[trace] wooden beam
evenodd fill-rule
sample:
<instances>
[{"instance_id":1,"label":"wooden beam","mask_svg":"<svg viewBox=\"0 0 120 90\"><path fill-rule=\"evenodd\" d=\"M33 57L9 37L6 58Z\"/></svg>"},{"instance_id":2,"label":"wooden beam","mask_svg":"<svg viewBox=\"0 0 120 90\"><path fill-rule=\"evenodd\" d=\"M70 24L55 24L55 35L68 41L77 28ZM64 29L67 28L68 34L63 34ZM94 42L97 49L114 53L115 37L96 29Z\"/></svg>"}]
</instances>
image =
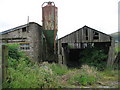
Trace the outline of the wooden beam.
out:
<instances>
[{"instance_id":1,"label":"wooden beam","mask_svg":"<svg viewBox=\"0 0 120 90\"><path fill-rule=\"evenodd\" d=\"M6 79L7 75L7 71L8 61L8 47L6 45L2 45L2 84Z\"/></svg>"},{"instance_id":2,"label":"wooden beam","mask_svg":"<svg viewBox=\"0 0 120 90\"><path fill-rule=\"evenodd\" d=\"M12 40L23 39L28 39L26 38L19 37L17 38L1 38L0 40Z\"/></svg>"},{"instance_id":3,"label":"wooden beam","mask_svg":"<svg viewBox=\"0 0 120 90\"><path fill-rule=\"evenodd\" d=\"M115 42L113 38L111 38L111 46L109 48L108 57L107 64L107 68L108 68L112 67L115 60Z\"/></svg>"}]
</instances>

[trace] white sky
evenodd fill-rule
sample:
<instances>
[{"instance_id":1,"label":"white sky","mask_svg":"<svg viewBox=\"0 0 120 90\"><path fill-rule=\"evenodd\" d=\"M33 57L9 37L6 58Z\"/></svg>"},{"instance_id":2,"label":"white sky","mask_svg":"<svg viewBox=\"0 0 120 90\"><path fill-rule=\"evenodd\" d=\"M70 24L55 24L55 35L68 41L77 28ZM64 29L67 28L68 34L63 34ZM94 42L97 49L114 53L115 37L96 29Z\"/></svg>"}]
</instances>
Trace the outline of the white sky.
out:
<instances>
[{"instance_id":1,"label":"white sky","mask_svg":"<svg viewBox=\"0 0 120 90\"><path fill-rule=\"evenodd\" d=\"M90 27L108 34L119 31L118 30L118 2L119 0L51 0L54 1L56 5L58 8L58 36L59 38L76 30L86 25ZM36 22L42 25L42 11L41 6L43 2L50 1L48 0L0 0L0 32L5 30L19 26L27 23L27 18L29 15L29 21L32 22Z\"/></svg>"}]
</instances>

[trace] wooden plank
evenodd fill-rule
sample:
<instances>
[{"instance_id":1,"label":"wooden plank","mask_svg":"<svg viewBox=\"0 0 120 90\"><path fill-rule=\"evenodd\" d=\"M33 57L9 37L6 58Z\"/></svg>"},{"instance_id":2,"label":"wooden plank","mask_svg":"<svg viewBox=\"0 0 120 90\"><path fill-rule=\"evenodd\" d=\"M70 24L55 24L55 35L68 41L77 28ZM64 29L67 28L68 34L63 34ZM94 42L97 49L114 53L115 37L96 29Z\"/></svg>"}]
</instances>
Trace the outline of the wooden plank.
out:
<instances>
[{"instance_id":1,"label":"wooden plank","mask_svg":"<svg viewBox=\"0 0 120 90\"><path fill-rule=\"evenodd\" d=\"M111 46L109 48L108 58L107 63L107 68L112 67L115 59L115 42L113 38L111 41Z\"/></svg>"},{"instance_id":2,"label":"wooden plank","mask_svg":"<svg viewBox=\"0 0 120 90\"><path fill-rule=\"evenodd\" d=\"M4 82L5 81L7 76L7 72L8 60L8 47L4 45L2 45L2 82Z\"/></svg>"},{"instance_id":3,"label":"wooden plank","mask_svg":"<svg viewBox=\"0 0 120 90\"><path fill-rule=\"evenodd\" d=\"M2 38L2 40L15 40L24 39L28 39L24 37L19 37L17 38ZM0 40L1 40L1 39L0 38Z\"/></svg>"}]
</instances>

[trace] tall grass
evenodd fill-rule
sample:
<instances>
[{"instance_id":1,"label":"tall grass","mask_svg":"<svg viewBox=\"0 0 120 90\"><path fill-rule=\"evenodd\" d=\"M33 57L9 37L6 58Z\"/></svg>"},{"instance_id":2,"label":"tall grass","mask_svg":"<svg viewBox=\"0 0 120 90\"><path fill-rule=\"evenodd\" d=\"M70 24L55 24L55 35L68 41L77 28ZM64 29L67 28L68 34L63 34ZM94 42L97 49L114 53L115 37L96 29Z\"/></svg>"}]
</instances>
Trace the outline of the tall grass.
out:
<instances>
[{"instance_id":1,"label":"tall grass","mask_svg":"<svg viewBox=\"0 0 120 90\"><path fill-rule=\"evenodd\" d=\"M82 65L82 66L79 73L75 73L70 79L68 82L72 84L83 85L90 85L94 84L97 80L97 73L98 73L96 69L97 68L91 67L90 67L87 65Z\"/></svg>"},{"instance_id":2,"label":"tall grass","mask_svg":"<svg viewBox=\"0 0 120 90\"><path fill-rule=\"evenodd\" d=\"M51 64L50 68L51 68L54 73L58 75L63 75L68 72L68 68L66 66L57 64Z\"/></svg>"}]
</instances>

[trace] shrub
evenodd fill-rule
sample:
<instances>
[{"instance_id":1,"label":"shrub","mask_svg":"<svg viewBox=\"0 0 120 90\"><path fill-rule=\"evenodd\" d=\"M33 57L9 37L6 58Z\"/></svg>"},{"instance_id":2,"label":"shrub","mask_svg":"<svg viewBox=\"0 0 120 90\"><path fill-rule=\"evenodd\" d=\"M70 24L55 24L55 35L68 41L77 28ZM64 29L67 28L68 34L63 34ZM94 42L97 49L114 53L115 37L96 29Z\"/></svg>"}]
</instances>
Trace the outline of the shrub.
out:
<instances>
[{"instance_id":1,"label":"shrub","mask_svg":"<svg viewBox=\"0 0 120 90\"><path fill-rule=\"evenodd\" d=\"M17 44L6 44L8 47L8 67L16 68L16 67L21 60L24 61L29 65L31 64L32 66L32 63L29 58L29 57L25 55L25 53L19 50L19 45Z\"/></svg>"},{"instance_id":2,"label":"shrub","mask_svg":"<svg viewBox=\"0 0 120 90\"><path fill-rule=\"evenodd\" d=\"M62 87L58 81L57 77L54 74L51 69L48 69L42 66L40 68L38 64L34 64L34 66L28 66L27 62L24 60L19 60L18 64L17 64L16 68L9 67L7 73L8 71L8 78L6 82L4 83L4 87L7 88L53 88Z\"/></svg>"},{"instance_id":3,"label":"shrub","mask_svg":"<svg viewBox=\"0 0 120 90\"><path fill-rule=\"evenodd\" d=\"M80 57L81 57L79 61L81 64L81 65L86 64L90 66L94 66L98 68L98 70L104 70L104 69L106 66L107 61L106 63L107 56L108 55L104 53L104 51L97 48L88 48L84 50L83 50L80 55Z\"/></svg>"},{"instance_id":4,"label":"shrub","mask_svg":"<svg viewBox=\"0 0 120 90\"><path fill-rule=\"evenodd\" d=\"M3 88L47 88L62 87L58 81L58 79L57 79L55 74L54 76L52 69L49 68L49 65L49 64L44 67L44 66L39 67L38 63L34 63L33 65L32 61L31 63L28 57L26 57L24 53L19 51L19 45L15 44L7 44L7 45L9 49L9 53L8 51L9 55L8 64L7 75L8 75L7 79L3 84ZM47 67L48 67L48 68L46 68Z\"/></svg>"},{"instance_id":5,"label":"shrub","mask_svg":"<svg viewBox=\"0 0 120 90\"><path fill-rule=\"evenodd\" d=\"M10 58L17 59L17 60L21 57L23 56L23 52L19 51L19 44L6 44L8 47L8 54Z\"/></svg>"}]
</instances>

